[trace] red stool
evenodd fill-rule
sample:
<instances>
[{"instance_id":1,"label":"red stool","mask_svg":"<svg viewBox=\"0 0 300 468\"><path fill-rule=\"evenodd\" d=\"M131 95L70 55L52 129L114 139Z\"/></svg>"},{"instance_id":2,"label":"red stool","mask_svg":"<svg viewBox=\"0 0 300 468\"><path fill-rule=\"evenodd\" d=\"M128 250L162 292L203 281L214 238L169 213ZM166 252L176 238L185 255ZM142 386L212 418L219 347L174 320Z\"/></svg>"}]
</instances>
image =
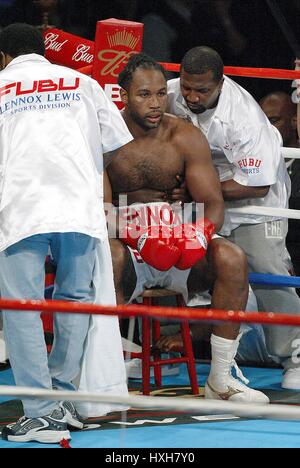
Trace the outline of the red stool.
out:
<instances>
[{"instance_id":1,"label":"red stool","mask_svg":"<svg viewBox=\"0 0 300 468\"><path fill-rule=\"evenodd\" d=\"M156 386L161 387L162 383L161 366L166 364L185 363L187 364L191 388L193 394L198 395L199 391L195 365L195 360L193 352L192 343L189 325L187 320L181 320L180 325L184 347L183 353L181 353L181 357L169 359L161 359L160 352L154 349L151 355L151 319L152 321L152 330L154 343L160 339L160 320L142 317L142 353L131 353L131 358L138 358L142 360L142 387L144 395L150 395L150 367L154 366L154 377ZM157 305L157 299L163 297L175 296L178 308L186 306L182 295L170 290L161 288L146 289L141 296L143 299L143 304L148 306Z\"/></svg>"}]
</instances>

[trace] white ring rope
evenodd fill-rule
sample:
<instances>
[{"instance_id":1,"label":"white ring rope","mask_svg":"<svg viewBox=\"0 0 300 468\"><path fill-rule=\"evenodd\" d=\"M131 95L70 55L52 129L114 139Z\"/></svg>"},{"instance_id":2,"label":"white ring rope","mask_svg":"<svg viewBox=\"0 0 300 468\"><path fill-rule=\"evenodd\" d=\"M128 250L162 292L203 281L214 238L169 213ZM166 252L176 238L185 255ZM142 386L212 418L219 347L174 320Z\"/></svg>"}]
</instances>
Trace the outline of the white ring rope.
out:
<instances>
[{"instance_id":1,"label":"white ring rope","mask_svg":"<svg viewBox=\"0 0 300 468\"><path fill-rule=\"evenodd\" d=\"M225 401L198 399L194 398L188 401L179 397L161 397L139 396L123 396L84 392L60 391L26 387L0 386L0 395L28 398L34 398L46 400L62 401L66 400L75 401L80 401L101 402L119 405L123 405L130 408L153 409L168 409L183 412L189 412L201 414L228 414L246 418L255 419L263 418L267 419L288 420L300 420L300 407L274 404L259 405Z\"/></svg>"},{"instance_id":2,"label":"white ring rope","mask_svg":"<svg viewBox=\"0 0 300 468\"><path fill-rule=\"evenodd\" d=\"M291 159L300 159L300 148L284 147L281 148L281 153L284 158Z\"/></svg>"},{"instance_id":3,"label":"white ring rope","mask_svg":"<svg viewBox=\"0 0 300 468\"><path fill-rule=\"evenodd\" d=\"M260 206L244 206L246 207L232 208L225 208L230 213L234 213L252 215L260 215L274 217L279 218L300 219L300 210L298 210L283 208L268 207Z\"/></svg>"}]
</instances>

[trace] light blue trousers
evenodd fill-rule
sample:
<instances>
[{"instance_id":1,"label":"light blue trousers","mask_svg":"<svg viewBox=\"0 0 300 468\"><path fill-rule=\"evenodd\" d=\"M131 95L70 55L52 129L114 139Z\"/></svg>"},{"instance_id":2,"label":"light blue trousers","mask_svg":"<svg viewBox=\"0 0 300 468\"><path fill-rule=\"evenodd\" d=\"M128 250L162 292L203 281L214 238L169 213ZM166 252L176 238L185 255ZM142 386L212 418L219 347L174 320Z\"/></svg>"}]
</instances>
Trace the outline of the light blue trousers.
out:
<instances>
[{"instance_id":1,"label":"light blue trousers","mask_svg":"<svg viewBox=\"0 0 300 468\"><path fill-rule=\"evenodd\" d=\"M290 258L286 250L285 242L288 226L286 218L285 220L272 221L254 225L242 225L233 231L228 239L242 248L246 254L248 259L249 271L262 273L289 276L288 267ZM282 326L263 326L264 330L267 349L269 354L278 358L285 370L292 368L299 367L300 360L299 355L300 327ZM256 297L259 311L269 311L287 314L300 315L300 300L294 288L281 288L277 286L256 285L252 285L253 290Z\"/></svg>"},{"instance_id":2,"label":"light blue trousers","mask_svg":"<svg viewBox=\"0 0 300 468\"><path fill-rule=\"evenodd\" d=\"M2 298L44 299L45 261L49 246L57 266L56 278L54 288L53 299L80 302L94 302L94 289L92 280L95 261L95 239L86 235L72 232L73 233L60 233L38 234L25 239L9 247L4 251L0 252L0 292ZM12 311L3 311L3 325L5 338L16 385L49 389L55 388L65 390L74 390L73 380L79 374L84 345L89 325L90 316L81 314L54 313L54 342L51 354L48 359L40 313L36 312ZM56 406L57 402L31 399L23 399L23 403L25 415L31 418L39 417L50 413Z\"/></svg>"}]
</instances>

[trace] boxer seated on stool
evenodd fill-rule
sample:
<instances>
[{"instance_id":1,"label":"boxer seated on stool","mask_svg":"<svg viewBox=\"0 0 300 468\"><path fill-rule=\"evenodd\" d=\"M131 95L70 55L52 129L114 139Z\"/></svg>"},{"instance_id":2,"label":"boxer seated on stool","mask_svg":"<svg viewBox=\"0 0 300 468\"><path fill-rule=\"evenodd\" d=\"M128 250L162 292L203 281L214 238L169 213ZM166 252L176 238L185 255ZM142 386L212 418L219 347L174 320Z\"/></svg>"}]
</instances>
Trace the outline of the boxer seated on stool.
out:
<instances>
[{"instance_id":1,"label":"boxer seated on stool","mask_svg":"<svg viewBox=\"0 0 300 468\"><path fill-rule=\"evenodd\" d=\"M151 228L130 223L120 233L120 240L111 240L115 281L118 303L124 303L128 295L132 301L146 287L162 286L176 291L187 297L187 292L212 289L212 308L245 310L248 295L247 262L242 250L228 241L212 234L223 226L224 206L219 181L212 163L209 146L201 131L182 119L166 114L167 87L164 69L151 58L141 54L133 55L119 77L118 83L121 87L121 97L124 104L123 117L130 131L138 143L135 151L125 161L117 157L107 168L114 198L126 194L129 202L147 203L149 211L153 202L165 202L166 198L156 197L155 190L170 193L177 184L176 175L181 174L184 178L189 191L195 203L203 203L205 219L197 220L196 225L158 226ZM232 376L231 372L238 346L240 324L228 323L214 324L211 337L212 359L210 372L205 388L206 398L246 402L269 403L268 398L261 392L251 389ZM149 189L153 189L153 197L143 195ZM183 232L178 236L178 228Z\"/></svg>"}]
</instances>

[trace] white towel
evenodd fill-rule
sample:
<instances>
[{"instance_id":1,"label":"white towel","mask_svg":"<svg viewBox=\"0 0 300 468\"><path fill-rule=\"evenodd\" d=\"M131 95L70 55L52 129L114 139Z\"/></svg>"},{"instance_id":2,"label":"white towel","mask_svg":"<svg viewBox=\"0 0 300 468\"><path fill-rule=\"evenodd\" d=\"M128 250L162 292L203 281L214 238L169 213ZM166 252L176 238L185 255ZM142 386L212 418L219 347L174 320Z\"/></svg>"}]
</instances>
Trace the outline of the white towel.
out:
<instances>
[{"instance_id":1,"label":"white towel","mask_svg":"<svg viewBox=\"0 0 300 468\"><path fill-rule=\"evenodd\" d=\"M97 392L101 394L119 395L128 396L128 391L126 377L126 371L124 362L121 337L119 328L118 317L116 316L92 315L83 360L80 381L78 391ZM97 257L93 280L96 290L95 303L103 305L116 305L116 301L115 290L113 280L113 273L111 255L108 239L98 242L97 253ZM75 404L80 414L84 417L93 417L102 416L113 411L121 411L128 408L121 405L116 405L83 401Z\"/></svg>"}]
</instances>

